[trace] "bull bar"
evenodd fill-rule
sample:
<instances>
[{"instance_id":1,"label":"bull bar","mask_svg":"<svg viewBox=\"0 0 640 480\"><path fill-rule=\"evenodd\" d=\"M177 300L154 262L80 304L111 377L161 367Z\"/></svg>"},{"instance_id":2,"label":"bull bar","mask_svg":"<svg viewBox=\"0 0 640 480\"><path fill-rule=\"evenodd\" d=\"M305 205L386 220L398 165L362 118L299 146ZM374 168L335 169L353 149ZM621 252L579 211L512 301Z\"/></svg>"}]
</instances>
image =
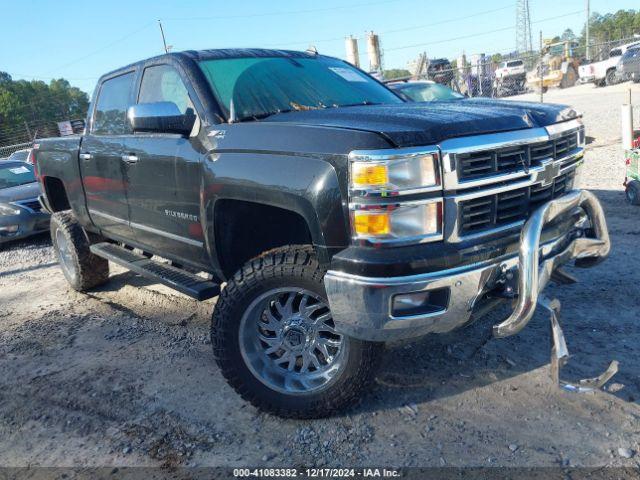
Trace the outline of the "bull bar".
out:
<instances>
[{"instance_id":1,"label":"bull bar","mask_svg":"<svg viewBox=\"0 0 640 480\"><path fill-rule=\"evenodd\" d=\"M340 332L363 340L386 341L416 337L429 333L442 333L467 324L478 311L478 302L499 285L517 281L517 289L513 288L514 310L506 319L492 328L495 338L511 336L521 331L531 319L538 303L551 314L551 329L553 341L551 365L552 376L563 388L573 391L585 391L600 387L617 372L617 362L613 362L601 376L574 384L559 379L559 370L569 357L563 333L558 320L560 305L558 299L548 300L540 294L552 278L562 284L575 281L560 267L573 259L577 267L588 268L604 260L610 252L610 241L603 210L595 195L585 190L574 190L541 206L531 215L522 228L518 254L460 268L403 277L379 278L362 277L331 270L325 275L325 285L336 328ZM436 311L403 317L393 316L392 302L395 296L409 293L451 289L446 307ZM575 214L581 219L575 223L575 231L544 245L540 245L540 238L545 225L561 217ZM583 228L588 219L589 231Z\"/></svg>"}]
</instances>

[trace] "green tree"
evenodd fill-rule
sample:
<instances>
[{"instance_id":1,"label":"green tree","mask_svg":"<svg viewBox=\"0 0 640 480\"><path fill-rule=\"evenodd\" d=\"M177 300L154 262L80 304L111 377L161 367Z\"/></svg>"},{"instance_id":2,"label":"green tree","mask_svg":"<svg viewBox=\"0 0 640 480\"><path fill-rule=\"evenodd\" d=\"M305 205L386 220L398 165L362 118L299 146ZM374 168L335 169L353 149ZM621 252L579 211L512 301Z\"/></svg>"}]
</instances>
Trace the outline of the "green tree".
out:
<instances>
[{"instance_id":1,"label":"green tree","mask_svg":"<svg viewBox=\"0 0 640 480\"><path fill-rule=\"evenodd\" d=\"M412 75L411 72L405 69L390 69L388 70L384 70L383 73L383 78L386 80L392 80L394 79L410 77Z\"/></svg>"},{"instance_id":2,"label":"green tree","mask_svg":"<svg viewBox=\"0 0 640 480\"><path fill-rule=\"evenodd\" d=\"M66 79L52 79L49 84L38 80L20 80L14 81L10 75L5 72L0 72L0 142L5 143L11 140L13 133L18 131L22 134L25 130L24 124L37 125L55 125L56 121L71 119L84 118L88 109L89 101L88 95L76 87L72 87Z\"/></svg>"},{"instance_id":3,"label":"green tree","mask_svg":"<svg viewBox=\"0 0 640 480\"><path fill-rule=\"evenodd\" d=\"M616 12L603 15L596 12L592 14L589 20L590 32L590 44L599 44L633 36L635 34L640 34L640 10L619 10ZM583 28L580 38L581 45L585 45L585 29Z\"/></svg>"}]
</instances>

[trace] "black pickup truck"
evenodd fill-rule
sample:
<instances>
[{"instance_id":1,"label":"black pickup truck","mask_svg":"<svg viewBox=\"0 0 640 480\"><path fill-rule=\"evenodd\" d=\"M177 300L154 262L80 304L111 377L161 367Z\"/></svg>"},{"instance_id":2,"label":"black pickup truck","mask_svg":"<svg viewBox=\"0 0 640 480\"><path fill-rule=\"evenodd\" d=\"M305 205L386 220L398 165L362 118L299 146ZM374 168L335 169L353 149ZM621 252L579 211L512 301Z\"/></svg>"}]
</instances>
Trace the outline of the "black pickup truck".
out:
<instances>
[{"instance_id":1,"label":"black pickup truck","mask_svg":"<svg viewBox=\"0 0 640 480\"><path fill-rule=\"evenodd\" d=\"M518 332L532 317L540 292L551 278L564 282L570 277L559 267L570 261L587 268L608 256L609 240L602 210L593 194L574 188L576 171L582 162L585 133L579 114L565 106L476 99L407 103L372 77L341 60L312 53L255 49L176 52L136 63L104 75L97 84L83 136L43 140L36 147L37 167L44 194L40 201L52 213L51 236L64 275L74 289L84 292L109 280L109 260L200 300L217 296L211 330L214 355L226 379L242 397L262 409L285 417L325 416L357 401L370 381L386 341L448 331L465 325L501 301L513 301L514 312L493 330L498 338Z\"/></svg>"}]
</instances>

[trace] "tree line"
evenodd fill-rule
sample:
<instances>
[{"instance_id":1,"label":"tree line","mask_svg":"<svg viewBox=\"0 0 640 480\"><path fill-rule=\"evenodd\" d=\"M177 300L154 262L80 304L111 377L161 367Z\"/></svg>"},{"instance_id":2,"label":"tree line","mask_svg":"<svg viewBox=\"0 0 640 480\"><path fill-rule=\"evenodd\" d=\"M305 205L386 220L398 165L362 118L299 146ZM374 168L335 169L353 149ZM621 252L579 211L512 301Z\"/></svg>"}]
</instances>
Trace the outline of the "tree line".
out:
<instances>
[{"instance_id":1,"label":"tree line","mask_svg":"<svg viewBox=\"0 0 640 480\"><path fill-rule=\"evenodd\" d=\"M88 95L76 87L71 86L67 80L61 78L51 80L48 84L39 80L14 80L7 72L0 72L0 140L9 140L13 132L19 132L20 136L31 126L59 121L85 118L88 109L89 101ZM37 132L31 132L34 136Z\"/></svg>"}]
</instances>

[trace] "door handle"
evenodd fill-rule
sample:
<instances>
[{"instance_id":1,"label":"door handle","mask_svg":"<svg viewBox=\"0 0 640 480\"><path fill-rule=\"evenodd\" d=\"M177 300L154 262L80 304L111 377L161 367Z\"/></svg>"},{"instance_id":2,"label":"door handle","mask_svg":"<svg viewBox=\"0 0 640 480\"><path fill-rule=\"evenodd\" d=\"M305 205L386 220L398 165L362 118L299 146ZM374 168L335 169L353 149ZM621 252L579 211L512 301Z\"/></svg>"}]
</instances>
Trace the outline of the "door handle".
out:
<instances>
[{"instance_id":1,"label":"door handle","mask_svg":"<svg viewBox=\"0 0 640 480\"><path fill-rule=\"evenodd\" d=\"M79 156L80 159L85 160L89 160L93 158L92 154L88 153L80 153Z\"/></svg>"},{"instance_id":2,"label":"door handle","mask_svg":"<svg viewBox=\"0 0 640 480\"><path fill-rule=\"evenodd\" d=\"M137 163L139 159L138 156L131 154L124 154L126 155L122 155L121 160L129 164L133 164Z\"/></svg>"}]
</instances>

